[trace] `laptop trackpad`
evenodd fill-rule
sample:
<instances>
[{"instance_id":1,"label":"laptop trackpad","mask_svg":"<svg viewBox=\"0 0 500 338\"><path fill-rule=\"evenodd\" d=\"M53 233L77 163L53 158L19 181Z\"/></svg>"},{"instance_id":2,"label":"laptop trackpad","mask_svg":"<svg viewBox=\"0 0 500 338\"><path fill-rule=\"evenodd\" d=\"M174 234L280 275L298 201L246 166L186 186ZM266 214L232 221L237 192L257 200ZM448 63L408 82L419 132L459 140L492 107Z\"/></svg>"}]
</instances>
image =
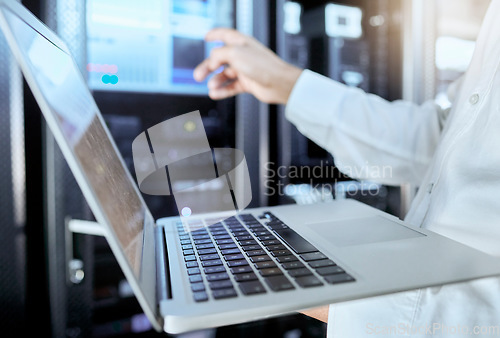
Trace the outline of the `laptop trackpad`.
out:
<instances>
[{"instance_id":1,"label":"laptop trackpad","mask_svg":"<svg viewBox=\"0 0 500 338\"><path fill-rule=\"evenodd\" d=\"M325 240L339 247L363 244L392 241L406 239L425 236L425 235L417 231L410 229L395 222L380 216L366 218L316 223L306 225L309 229L315 232Z\"/></svg>"}]
</instances>

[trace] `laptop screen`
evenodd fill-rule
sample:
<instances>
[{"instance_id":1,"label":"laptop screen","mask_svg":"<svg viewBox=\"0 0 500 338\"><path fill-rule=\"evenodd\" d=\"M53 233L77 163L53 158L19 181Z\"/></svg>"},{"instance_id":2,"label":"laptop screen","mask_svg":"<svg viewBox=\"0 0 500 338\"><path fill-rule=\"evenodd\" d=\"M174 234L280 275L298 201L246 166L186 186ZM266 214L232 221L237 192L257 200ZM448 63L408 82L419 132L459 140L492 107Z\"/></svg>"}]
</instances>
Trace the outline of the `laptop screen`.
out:
<instances>
[{"instance_id":1,"label":"laptop screen","mask_svg":"<svg viewBox=\"0 0 500 338\"><path fill-rule=\"evenodd\" d=\"M133 182L113 144L92 97L83 80L71 56L44 37L11 11L3 9L3 12L22 55L40 91L49 107L51 115L55 116L60 131L75 157L81 172L115 235L135 275L139 278L142 254L144 224L147 210Z\"/></svg>"}]
</instances>

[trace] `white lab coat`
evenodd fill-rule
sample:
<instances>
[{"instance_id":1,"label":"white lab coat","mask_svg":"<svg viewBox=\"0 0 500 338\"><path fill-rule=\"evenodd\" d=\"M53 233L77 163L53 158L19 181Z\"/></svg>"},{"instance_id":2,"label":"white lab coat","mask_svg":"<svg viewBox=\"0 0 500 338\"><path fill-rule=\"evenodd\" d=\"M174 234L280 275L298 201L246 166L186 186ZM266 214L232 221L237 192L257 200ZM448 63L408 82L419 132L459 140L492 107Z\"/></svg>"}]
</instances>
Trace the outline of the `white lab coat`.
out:
<instances>
[{"instance_id":1,"label":"white lab coat","mask_svg":"<svg viewBox=\"0 0 500 338\"><path fill-rule=\"evenodd\" d=\"M492 0L477 41L476 48L470 67L463 78L451 89L456 93L451 111L442 111L431 101L420 106L407 102L398 101L390 103L373 95L368 95L356 88L350 88L306 70L295 85L286 108L286 116L301 132L332 153L339 169L351 174L358 173L361 179L374 179L386 184L397 185L408 181L421 187L405 220L411 224L428 229L493 255L500 256L500 0ZM479 333L483 336L500 336L500 278L488 278L470 282L429 288L331 305L329 314L328 337L409 336L458 337L465 333ZM383 175L374 167L392 167Z\"/></svg>"}]
</instances>

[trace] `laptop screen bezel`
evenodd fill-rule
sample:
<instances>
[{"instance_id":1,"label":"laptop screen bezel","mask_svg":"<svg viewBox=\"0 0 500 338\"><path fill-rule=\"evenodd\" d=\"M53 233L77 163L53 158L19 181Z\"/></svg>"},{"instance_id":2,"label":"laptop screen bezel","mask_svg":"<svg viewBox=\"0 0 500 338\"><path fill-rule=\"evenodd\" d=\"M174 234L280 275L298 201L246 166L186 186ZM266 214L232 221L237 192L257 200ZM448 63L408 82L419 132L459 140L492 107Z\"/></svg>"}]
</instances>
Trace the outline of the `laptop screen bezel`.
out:
<instances>
[{"instance_id":1,"label":"laptop screen bezel","mask_svg":"<svg viewBox=\"0 0 500 338\"><path fill-rule=\"evenodd\" d=\"M99 223L105 227L106 238L121 268L140 304L151 323L156 330L162 330L162 319L158 312L156 293L156 275L154 229L155 223L153 218L124 163L120 153L110 133L94 100L91 101L97 117L108 137L112 146L127 174L144 209L144 223L142 255L139 277L135 275L120 245L114 230L110 225L103 209L99 204L95 193L87 179L71 146L67 144L66 140L54 114L42 92L24 57L11 29L9 22L5 15L6 10L11 12L37 33L71 58L74 67L78 68L65 43L58 38L55 34L23 6L14 0L0 0L0 27L15 57L52 133L62 152L94 215ZM86 89L88 88L81 73L77 72Z\"/></svg>"}]
</instances>

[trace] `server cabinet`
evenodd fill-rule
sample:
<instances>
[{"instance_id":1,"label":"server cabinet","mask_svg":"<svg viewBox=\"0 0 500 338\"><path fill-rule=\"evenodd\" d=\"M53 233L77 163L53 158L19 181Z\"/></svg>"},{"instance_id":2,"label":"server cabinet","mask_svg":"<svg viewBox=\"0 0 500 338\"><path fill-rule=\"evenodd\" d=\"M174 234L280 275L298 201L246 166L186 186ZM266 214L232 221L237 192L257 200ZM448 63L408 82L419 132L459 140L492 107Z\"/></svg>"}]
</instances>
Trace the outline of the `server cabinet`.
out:
<instances>
[{"instance_id":1,"label":"server cabinet","mask_svg":"<svg viewBox=\"0 0 500 338\"><path fill-rule=\"evenodd\" d=\"M26 324L26 280L27 276L26 235L25 231L26 219L24 141L24 121L22 100L23 96L23 89L21 73L2 34L0 32L0 220L0 280L0 321L3 334L8 336L25 332Z\"/></svg>"}]
</instances>

